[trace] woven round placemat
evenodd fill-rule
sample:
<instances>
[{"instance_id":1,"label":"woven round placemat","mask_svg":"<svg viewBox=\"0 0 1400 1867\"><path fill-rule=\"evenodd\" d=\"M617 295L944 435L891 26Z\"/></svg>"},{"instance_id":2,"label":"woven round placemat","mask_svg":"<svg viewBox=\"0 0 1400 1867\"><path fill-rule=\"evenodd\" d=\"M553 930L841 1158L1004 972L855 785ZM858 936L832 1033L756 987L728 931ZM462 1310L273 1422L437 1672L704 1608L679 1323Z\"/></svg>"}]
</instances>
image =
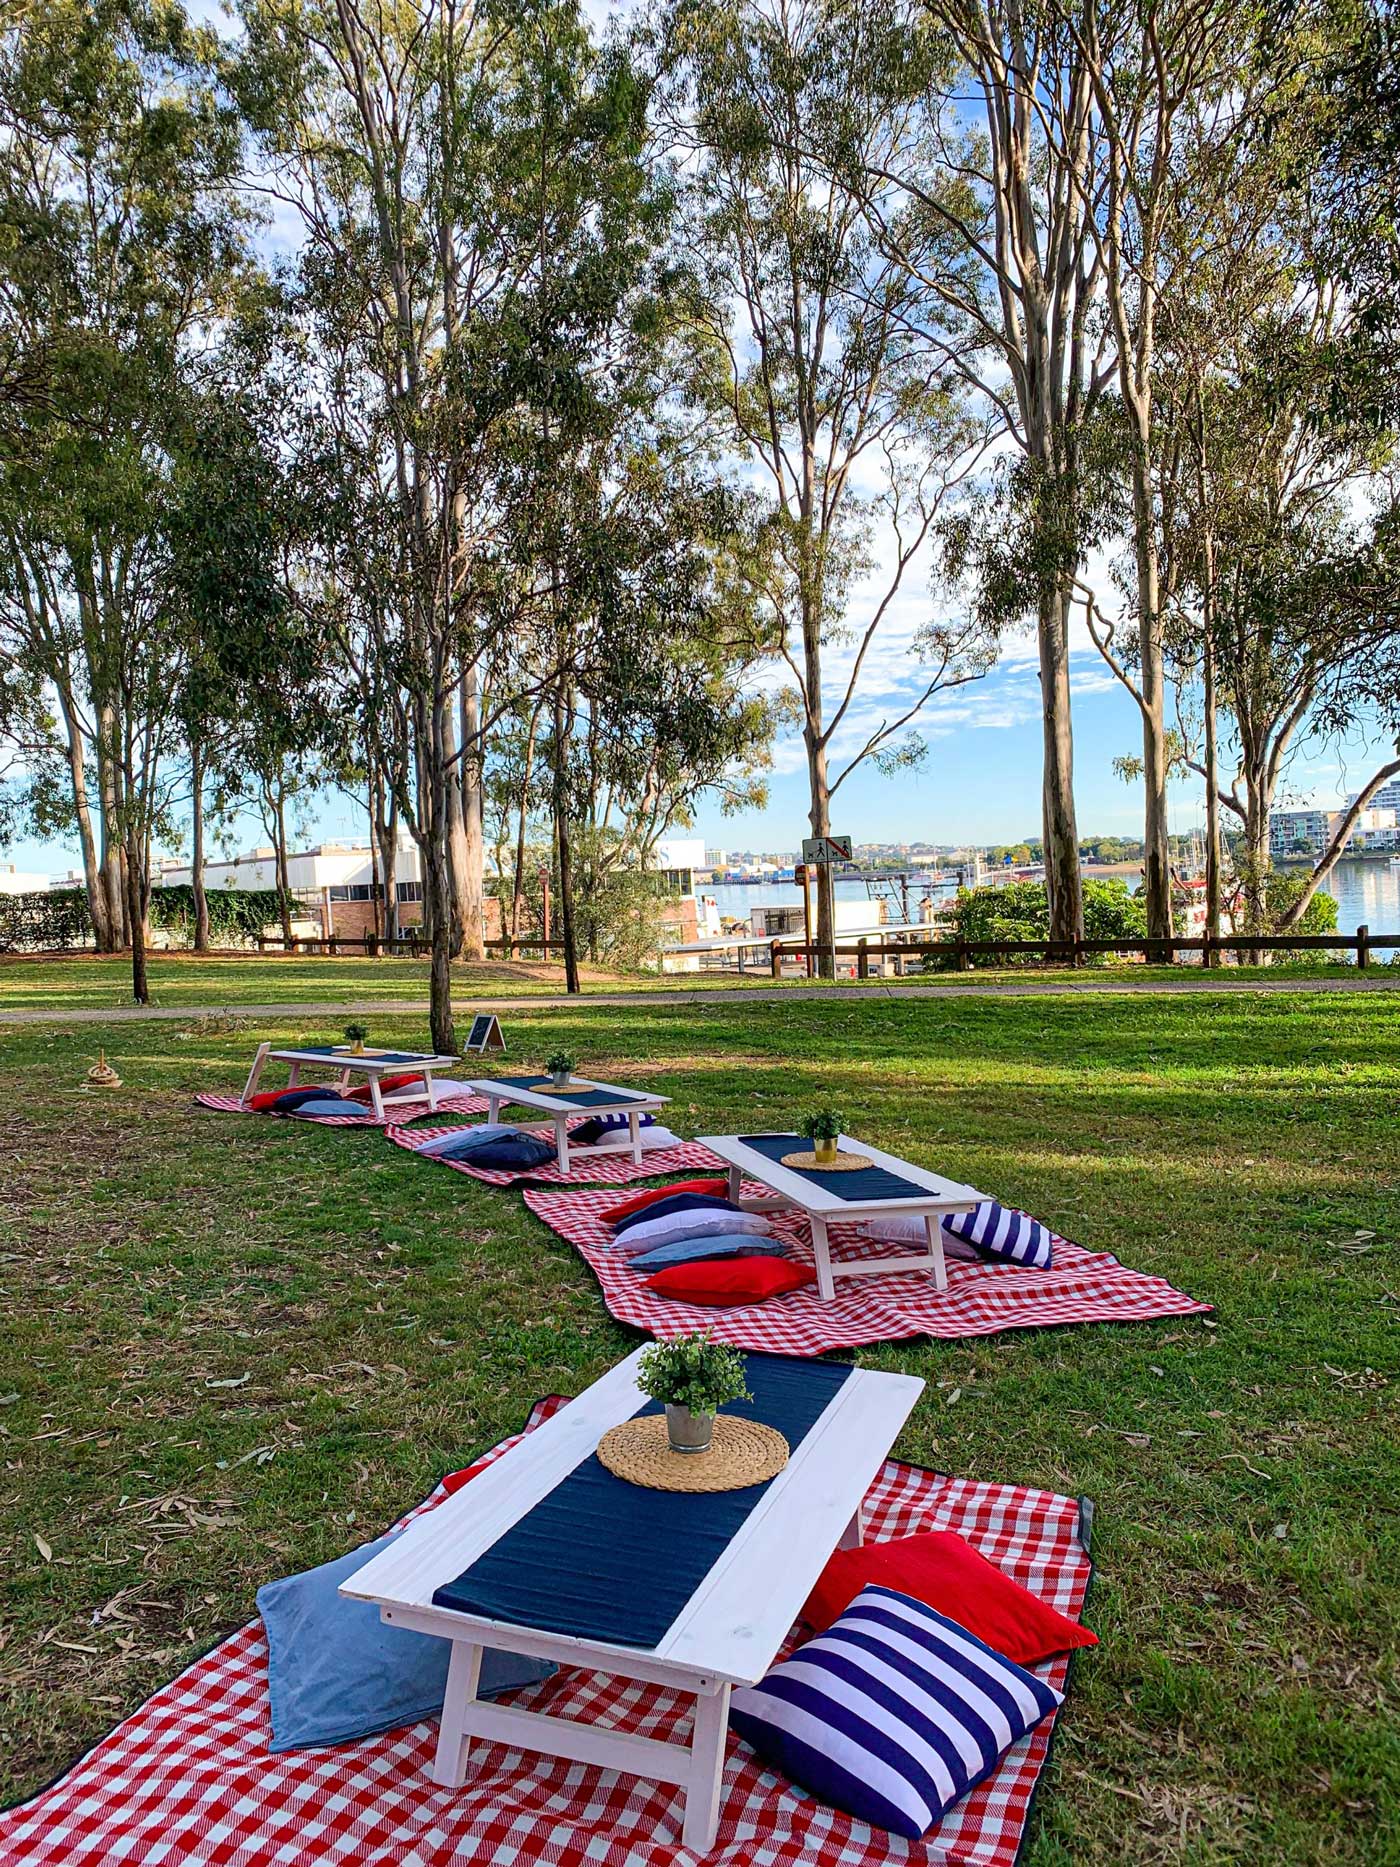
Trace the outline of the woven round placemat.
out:
<instances>
[{"instance_id":1,"label":"woven round placemat","mask_svg":"<svg viewBox=\"0 0 1400 1867\"><path fill-rule=\"evenodd\" d=\"M742 1488L771 1479L784 1469L789 1457L789 1446L783 1435L768 1426L720 1413L715 1419L712 1446L703 1452L678 1453L670 1450L665 1415L647 1415L623 1422L604 1435L597 1449L600 1462L621 1479L646 1488L689 1493L719 1492Z\"/></svg>"},{"instance_id":2,"label":"woven round placemat","mask_svg":"<svg viewBox=\"0 0 1400 1867\"><path fill-rule=\"evenodd\" d=\"M873 1163L868 1157L853 1153L838 1153L834 1161L819 1161L814 1151L791 1153L780 1158L780 1163L786 1167L837 1173L854 1171L870 1167Z\"/></svg>"}]
</instances>

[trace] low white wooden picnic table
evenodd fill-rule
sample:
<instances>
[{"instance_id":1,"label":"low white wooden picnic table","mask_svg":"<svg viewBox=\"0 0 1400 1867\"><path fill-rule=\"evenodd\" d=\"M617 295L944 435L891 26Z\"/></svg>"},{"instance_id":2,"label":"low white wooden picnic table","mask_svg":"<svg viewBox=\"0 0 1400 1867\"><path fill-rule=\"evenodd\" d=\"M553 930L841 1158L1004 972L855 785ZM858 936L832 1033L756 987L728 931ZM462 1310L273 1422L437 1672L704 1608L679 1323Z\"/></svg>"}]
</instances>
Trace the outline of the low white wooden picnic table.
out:
<instances>
[{"instance_id":1,"label":"low white wooden picnic table","mask_svg":"<svg viewBox=\"0 0 1400 1867\"><path fill-rule=\"evenodd\" d=\"M552 1121L558 1164L563 1173L569 1173L571 1155L590 1156L629 1151L634 1162L641 1163L643 1153L639 1117L669 1105L669 1097L573 1076L567 1088L555 1090L546 1078L513 1080L498 1078L471 1079L469 1088L488 1099L487 1122L497 1123L501 1107L515 1105L544 1114ZM567 1124L570 1117L597 1116L621 1112L628 1114L627 1137L586 1145L569 1143Z\"/></svg>"},{"instance_id":2,"label":"low white wooden picnic table","mask_svg":"<svg viewBox=\"0 0 1400 1867\"><path fill-rule=\"evenodd\" d=\"M925 1385L918 1377L855 1369L845 1380L654 1648L641 1648L537 1629L435 1605L434 1592L459 1576L593 1453L606 1430L634 1415L646 1400L636 1382L640 1348L437 1507L412 1523L392 1544L340 1585L341 1594L378 1604L383 1622L452 1641L446 1694L432 1776L441 1786L463 1786L473 1738L685 1786L684 1845L703 1854L715 1841L731 1688L764 1677L831 1553L862 1541L861 1503ZM695 1711L689 1745L659 1741L476 1698L484 1646L676 1688L695 1697ZM561 1575L574 1553L559 1550Z\"/></svg>"},{"instance_id":3,"label":"low white wooden picnic table","mask_svg":"<svg viewBox=\"0 0 1400 1867\"><path fill-rule=\"evenodd\" d=\"M265 1042L258 1047L241 1099L246 1106L255 1092L266 1063L283 1061L290 1066L288 1088L300 1086L302 1066L337 1071L337 1088L344 1092L353 1073L368 1078L371 1106L376 1117L382 1120L386 1109L398 1103L425 1099L415 1091L386 1097L381 1094L380 1077L407 1071L423 1075L428 1112L436 1111L437 1100L434 1072L462 1067L458 1057L369 1049L357 1055L347 1046L310 1046L299 1048L276 1048Z\"/></svg>"},{"instance_id":4,"label":"low white wooden picnic table","mask_svg":"<svg viewBox=\"0 0 1400 1867\"><path fill-rule=\"evenodd\" d=\"M781 1210L795 1205L806 1214L811 1228L819 1295L828 1302L834 1297L836 1276L884 1275L920 1270L931 1271L936 1290L947 1289L947 1274L941 1238L941 1222L943 1214L972 1210L984 1197L976 1191L845 1134L838 1137L838 1152L856 1154L913 1185L908 1196L848 1197L841 1190L844 1174L836 1171L816 1180L783 1165L737 1136L700 1136L699 1141L729 1165L729 1197L748 1210ZM924 1255L832 1261L827 1228L831 1221L853 1222L891 1216L923 1216L928 1249ZM770 1188L775 1198L740 1199L741 1184L745 1176ZM794 1152L809 1145L793 1138Z\"/></svg>"}]
</instances>

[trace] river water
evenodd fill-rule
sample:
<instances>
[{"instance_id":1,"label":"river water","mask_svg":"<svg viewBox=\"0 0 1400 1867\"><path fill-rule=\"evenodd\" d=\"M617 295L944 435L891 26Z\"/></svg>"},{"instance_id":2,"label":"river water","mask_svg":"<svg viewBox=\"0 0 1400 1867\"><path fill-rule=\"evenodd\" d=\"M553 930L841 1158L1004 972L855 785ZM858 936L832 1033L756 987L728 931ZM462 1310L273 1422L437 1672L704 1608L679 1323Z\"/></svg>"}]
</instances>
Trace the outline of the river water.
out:
<instances>
[{"instance_id":1,"label":"river water","mask_svg":"<svg viewBox=\"0 0 1400 1867\"><path fill-rule=\"evenodd\" d=\"M1400 933L1400 867L1393 867L1383 859L1344 861L1337 864L1327 888L1338 899L1339 930L1351 934L1359 924L1366 924L1374 935ZM753 884L697 884L699 892L715 898L722 917L747 919L755 907L801 904L801 892L794 883L770 881ZM867 901L870 893L862 881L837 880L837 898ZM918 899L924 890L910 886L910 917L918 919ZM940 895L953 892L945 888Z\"/></svg>"}]
</instances>

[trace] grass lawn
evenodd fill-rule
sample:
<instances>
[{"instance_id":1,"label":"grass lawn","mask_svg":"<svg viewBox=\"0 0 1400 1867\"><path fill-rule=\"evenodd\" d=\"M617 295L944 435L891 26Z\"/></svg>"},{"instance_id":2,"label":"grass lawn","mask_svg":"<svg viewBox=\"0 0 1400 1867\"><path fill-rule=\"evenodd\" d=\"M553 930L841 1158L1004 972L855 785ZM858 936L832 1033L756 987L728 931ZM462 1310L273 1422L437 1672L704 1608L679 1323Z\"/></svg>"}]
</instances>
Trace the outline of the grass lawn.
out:
<instances>
[{"instance_id":1,"label":"grass lawn","mask_svg":"<svg viewBox=\"0 0 1400 1867\"><path fill-rule=\"evenodd\" d=\"M1087 1614L1104 1644L1081 1657L1033 1824L1030 1867L1170 1861L1284 1863L1400 1861L1400 1534L1397 1432L1400 998L1391 994L899 1002L860 998L512 1013L510 1063L534 1064L561 1040L598 1074L635 1072L675 1098L683 1132L785 1121L816 1095L840 1100L853 1131L1028 1207L1067 1234L1216 1303L1213 1317L890 1346L860 1357L929 1382L898 1450L944 1471L1048 1486L1095 1500L1098 1576ZM0 1374L5 1463L0 1528L7 1610L0 1638L0 1797L33 1791L196 1652L251 1615L256 1585L362 1542L466 1457L516 1427L541 1392L577 1392L633 1344L606 1315L587 1267L507 1194L416 1162L368 1130L334 1131L191 1111L193 1088L236 1085L255 1041L325 1036L312 1026L212 1017L191 1025L0 1028L0 1296L7 1321ZM104 1099L76 1087L102 1041L127 1086ZM384 1017L376 1041L422 1043L422 1020Z\"/></svg>"},{"instance_id":2,"label":"grass lawn","mask_svg":"<svg viewBox=\"0 0 1400 1867\"><path fill-rule=\"evenodd\" d=\"M152 954L149 971L152 1002L157 1005L222 1009L263 1005L427 1002L428 968L426 961L342 956L197 956L180 952ZM0 1011L64 1009L102 1010L132 1005L129 959L77 954L69 956L0 956ZM453 967L460 1002L564 993L563 967L556 963L495 961ZM908 977L901 984L990 985L1039 978L1058 981L1147 983L1193 976L1191 970L1124 963L1073 972L1064 968L942 972ZM583 967L584 992L707 990L750 985L771 988L775 983L765 971L659 974ZM1271 967L1269 976L1344 979L1355 977L1354 967L1305 959ZM1400 989L1399 963L1370 974ZM858 989L878 992L884 982L872 978ZM806 984L791 977L783 984Z\"/></svg>"}]
</instances>

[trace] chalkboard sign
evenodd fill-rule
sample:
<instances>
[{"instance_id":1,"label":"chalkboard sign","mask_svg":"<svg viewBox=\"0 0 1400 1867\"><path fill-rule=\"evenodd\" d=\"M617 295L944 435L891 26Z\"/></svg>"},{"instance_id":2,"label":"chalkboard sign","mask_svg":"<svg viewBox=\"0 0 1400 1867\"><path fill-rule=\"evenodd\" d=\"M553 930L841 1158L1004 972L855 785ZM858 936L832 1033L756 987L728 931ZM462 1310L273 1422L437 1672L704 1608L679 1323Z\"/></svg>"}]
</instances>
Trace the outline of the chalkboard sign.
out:
<instances>
[{"instance_id":1,"label":"chalkboard sign","mask_svg":"<svg viewBox=\"0 0 1400 1867\"><path fill-rule=\"evenodd\" d=\"M474 1017L468 1036L463 1046L464 1053L471 1052L504 1051L506 1047L496 1014L482 1014Z\"/></svg>"}]
</instances>

